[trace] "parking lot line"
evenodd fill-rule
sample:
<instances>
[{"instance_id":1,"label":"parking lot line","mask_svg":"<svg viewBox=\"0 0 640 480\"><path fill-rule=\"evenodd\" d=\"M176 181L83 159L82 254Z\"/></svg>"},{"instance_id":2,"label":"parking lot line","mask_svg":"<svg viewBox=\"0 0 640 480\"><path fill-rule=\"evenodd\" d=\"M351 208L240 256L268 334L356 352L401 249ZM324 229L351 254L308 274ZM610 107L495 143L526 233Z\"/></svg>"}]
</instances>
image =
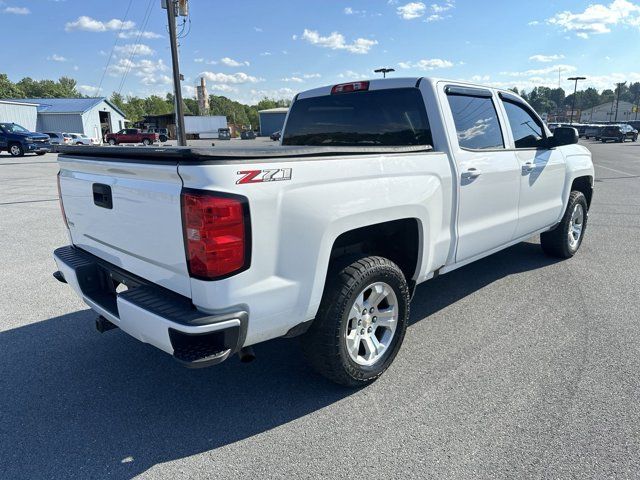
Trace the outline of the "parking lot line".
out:
<instances>
[{"instance_id":1,"label":"parking lot line","mask_svg":"<svg viewBox=\"0 0 640 480\"><path fill-rule=\"evenodd\" d=\"M614 172L619 173L626 175L627 175L630 177L636 177L639 175L627 172L626 172L612 168L596 164L593 164L597 167L609 170Z\"/></svg>"}]
</instances>

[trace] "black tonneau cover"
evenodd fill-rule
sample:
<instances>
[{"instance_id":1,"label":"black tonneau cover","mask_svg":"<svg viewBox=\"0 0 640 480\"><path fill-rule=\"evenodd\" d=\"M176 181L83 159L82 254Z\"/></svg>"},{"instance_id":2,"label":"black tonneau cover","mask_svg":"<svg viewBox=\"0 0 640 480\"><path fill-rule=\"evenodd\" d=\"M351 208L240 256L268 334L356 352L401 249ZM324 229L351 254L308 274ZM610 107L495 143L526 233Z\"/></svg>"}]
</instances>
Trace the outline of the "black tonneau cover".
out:
<instances>
[{"instance_id":1,"label":"black tonneau cover","mask_svg":"<svg viewBox=\"0 0 640 480\"><path fill-rule=\"evenodd\" d=\"M289 159L302 159L310 157L318 157L356 155L395 154L425 152L431 151L432 147L428 145L420 146L373 146L351 147L291 146L274 145L270 146L243 146L238 148L222 147L166 147L140 146L132 147L110 146L60 146L56 150L65 156L76 157L87 157L101 160L126 162L137 161L186 164L193 163L220 163L224 162L235 163L246 161L262 159L284 160Z\"/></svg>"}]
</instances>

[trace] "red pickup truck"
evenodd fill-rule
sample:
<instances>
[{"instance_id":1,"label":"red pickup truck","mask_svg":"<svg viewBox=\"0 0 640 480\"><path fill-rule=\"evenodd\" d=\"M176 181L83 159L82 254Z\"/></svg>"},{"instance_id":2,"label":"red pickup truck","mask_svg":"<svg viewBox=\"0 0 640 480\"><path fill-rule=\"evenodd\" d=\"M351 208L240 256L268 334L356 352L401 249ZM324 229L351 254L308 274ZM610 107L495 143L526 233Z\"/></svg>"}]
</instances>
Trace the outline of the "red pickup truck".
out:
<instances>
[{"instance_id":1,"label":"red pickup truck","mask_svg":"<svg viewBox=\"0 0 640 480\"><path fill-rule=\"evenodd\" d=\"M105 135L105 142L111 145L137 143L141 143L145 145L150 145L159 140L158 134L154 133L144 133L139 129L123 129L116 133L109 133Z\"/></svg>"}]
</instances>

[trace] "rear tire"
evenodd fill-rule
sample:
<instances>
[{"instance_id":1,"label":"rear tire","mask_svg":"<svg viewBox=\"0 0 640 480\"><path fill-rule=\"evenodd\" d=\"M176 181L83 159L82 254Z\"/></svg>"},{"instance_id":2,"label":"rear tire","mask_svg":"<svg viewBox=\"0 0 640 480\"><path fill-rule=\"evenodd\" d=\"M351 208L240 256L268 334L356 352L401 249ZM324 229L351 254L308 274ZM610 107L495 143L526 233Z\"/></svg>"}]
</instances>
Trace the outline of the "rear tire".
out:
<instances>
[{"instance_id":1,"label":"rear tire","mask_svg":"<svg viewBox=\"0 0 640 480\"><path fill-rule=\"evenodd\" d=\"M345 267L329 274L318 313L310 328L302 338L304 354L314 369L323 376L339 384L351 387L361 387L375 381L392 363L400 348L406 331L409 315L409 289L403 273L396 264L383 257L367 257L356 261Z\"/></svg>"},{"instance_id":2,"label":"rear tire","mask_svg":"<svg viewBox=\"0 0 640 480\"><path fill-rule=\"evenodd\" d=\"M587 201L583 193L578 191L572 191L570 195L568 205L562 219L555 229L541 234L541 246L543 250L547 255L559 258L571 258L578 250L583 240L587 225L588 211Z\"/></svg>"}]
</instances>

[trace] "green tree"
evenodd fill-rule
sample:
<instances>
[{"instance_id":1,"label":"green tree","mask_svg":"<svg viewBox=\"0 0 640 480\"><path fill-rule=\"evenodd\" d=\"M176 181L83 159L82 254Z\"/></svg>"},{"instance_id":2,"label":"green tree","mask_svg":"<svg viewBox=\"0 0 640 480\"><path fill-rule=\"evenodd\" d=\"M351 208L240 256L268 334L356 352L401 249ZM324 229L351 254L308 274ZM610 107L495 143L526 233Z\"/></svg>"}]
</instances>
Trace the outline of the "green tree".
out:
<instances>
[{"instance_id":1,"label":"green tree","mask_svg":"<svg viewBox=\"0 0 640 480\"><path fill-rule=\"evenodd\" d=\"M10 80L6 74L0 74L0 98L23 98L26 96L20 87L19 87Z\"/></svg>"}]
</instances>

